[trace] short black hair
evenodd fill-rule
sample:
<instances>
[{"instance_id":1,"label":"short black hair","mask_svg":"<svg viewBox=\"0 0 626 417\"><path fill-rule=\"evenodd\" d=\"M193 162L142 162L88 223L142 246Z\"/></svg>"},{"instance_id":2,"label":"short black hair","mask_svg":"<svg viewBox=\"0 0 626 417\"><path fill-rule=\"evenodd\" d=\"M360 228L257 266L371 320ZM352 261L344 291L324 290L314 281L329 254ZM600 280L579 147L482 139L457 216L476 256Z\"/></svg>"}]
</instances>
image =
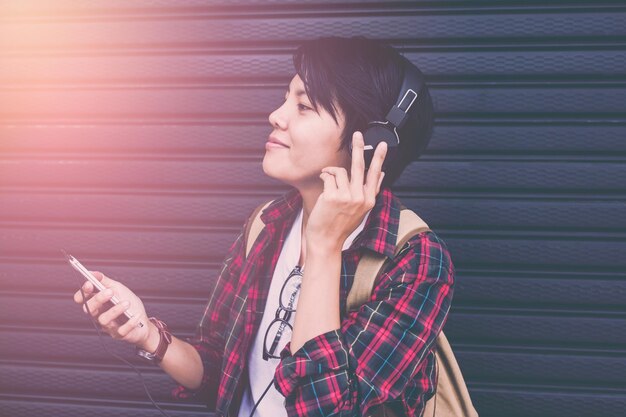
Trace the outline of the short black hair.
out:
<instances>
[{"instance_id":1,"label":"short black hair","mask_svg":"<svg viewBox=\"0 0 626 417\"><path fill-rule=\"evenodd\" d=\"M319 38L303 42L297 49L293 56L293 63L296 71L304 83L306 92L316 111L321 107L329 113L337 123L337 104L345 116L345 124L339 150L349 149L354 131L364 131L370 121L384 121L387 114L396 101L402 84L404 73L404 65L414 65L388 44L361 36L347 38L331 36ZM432 135L434 120L434 109L428 88L425 83L416 102L410 110L410 116L405 125L399 130L400 144L397 151L387 163L383 186L391 186L409 163L418 158L425 149Z\"/></svg>"}]
</instances>

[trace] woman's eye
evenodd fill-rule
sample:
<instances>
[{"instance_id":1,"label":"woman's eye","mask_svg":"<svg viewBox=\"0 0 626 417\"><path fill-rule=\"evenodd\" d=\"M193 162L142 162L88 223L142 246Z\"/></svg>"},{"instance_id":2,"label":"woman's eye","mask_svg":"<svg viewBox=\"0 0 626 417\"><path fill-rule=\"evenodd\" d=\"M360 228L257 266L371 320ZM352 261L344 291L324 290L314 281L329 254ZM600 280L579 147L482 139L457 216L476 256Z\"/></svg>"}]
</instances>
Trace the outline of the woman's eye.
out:
<instances>
[{"instance_id":1,"label":"woman's eye","mask_svg":"<svg viewBox=\"0 0 626 417\"><path fill-rule=\"evenodd\" d=\"M298 104L298 106L299 110L303 111L306 110L310 110L310 108L302 104Z\"/></svg>"}]
</instances>

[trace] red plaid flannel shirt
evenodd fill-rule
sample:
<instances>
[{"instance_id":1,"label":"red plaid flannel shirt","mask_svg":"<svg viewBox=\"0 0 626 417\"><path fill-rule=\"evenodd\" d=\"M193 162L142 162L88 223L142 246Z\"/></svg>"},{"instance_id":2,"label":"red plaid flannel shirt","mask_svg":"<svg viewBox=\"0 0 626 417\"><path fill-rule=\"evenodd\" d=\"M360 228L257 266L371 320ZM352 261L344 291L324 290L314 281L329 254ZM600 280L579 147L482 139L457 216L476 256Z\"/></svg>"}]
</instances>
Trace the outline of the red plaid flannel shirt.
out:
<instances>
[{"instance_id":1,"label":"red plaid flannel shirt","mask_svg":"<svg viewBox=\"0 0 626 417\"><path fill-rule=\"evenodd\" d=\"M313 337L292 355L288 344L281 353L281 360L276 370L274 384L286 398L285 404L288 416L364 416L371 407L386 402L412 416L421 416L426 401L433 395L436 384L435 358L432 349L436 338L445 323L452 299L454 282L454 267L445 243L433 232L421 233L410 240L394 259L395 245L401 202L387 189L382 189L362 231L348 250L343 251L342 273L340 278L341 328ZM263 314L274 269L285 239L303 203L297 190L292 190L268 206L261 217L265 225L246 260L243 234L239 235L230 249L210 299L193 338L189 340L200 353L204 366L204 374L201 388L194 391L179 385L172 393L177 398L202 400L220 416L236 416L247 381L247 361L249 349L257 332ZM392 258L376 282L372 298L357 311L346 314L346 299L352 284L357 264L363 250L371 250Z\"/></svg>"}]
</instances>

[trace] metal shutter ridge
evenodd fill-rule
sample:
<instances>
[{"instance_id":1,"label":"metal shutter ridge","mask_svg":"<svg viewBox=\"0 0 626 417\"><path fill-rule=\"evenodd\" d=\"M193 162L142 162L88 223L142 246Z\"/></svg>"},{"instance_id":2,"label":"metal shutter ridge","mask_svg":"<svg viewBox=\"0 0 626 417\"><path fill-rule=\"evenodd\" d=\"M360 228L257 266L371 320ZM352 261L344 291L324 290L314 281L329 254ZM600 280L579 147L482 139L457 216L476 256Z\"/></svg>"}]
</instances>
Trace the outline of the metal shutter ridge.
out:
<instances>
[{"instance_id":1,"label":"metal shutter ridge","mask_svg":"<svg viewBox=\"0 0 626 417\"><path fill-rule=\"evenodd\" d=\"M225 253L247 216L258 203L283 193L286 187L264 176L260 164L270 126L266 116L278 105L293 73L291 54L300 41L324 35L359 35L388 40L426 73L437 111L437 124L428 152L409 167L394 189L449 245L457 273L455 298L446 329L481 417L577 417L623 415L626 408L626 163L626 6L623 2L559 1L546 2L482 1L290 1L110 0L106 1L32 0L0 4L0 415L15 417L50 416L158 416L135 373L104 352L93 327L71 298L80 281L60 255L63 247L89 267L122 281L142 297L150 314L161 317L180 338L192 335ZM173 402L168 395L174 384L166 374L135 359L132 348L106 338L106 345L139 366L153 395L171 416L208 415L203 405Z\"/></svg>"}]
</instances>

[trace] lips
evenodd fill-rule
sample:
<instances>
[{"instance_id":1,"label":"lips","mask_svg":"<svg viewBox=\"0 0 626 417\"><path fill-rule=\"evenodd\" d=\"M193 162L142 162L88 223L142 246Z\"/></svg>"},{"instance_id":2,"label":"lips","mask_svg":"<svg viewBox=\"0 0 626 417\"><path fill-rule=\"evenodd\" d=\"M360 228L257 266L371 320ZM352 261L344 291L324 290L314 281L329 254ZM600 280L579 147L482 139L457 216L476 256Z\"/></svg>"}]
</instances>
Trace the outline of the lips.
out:
<instances>
[{"instance_id":1,"label":"lips","mask_svg":"<svg viewBox=\"0 0 626 417\"><path fill-rule=\"evenodd\" d=\"M290 148L285 143L281 141L277 138L273 136L269 136L268 139L268 143L270 143L283 146L283 147Z\"/></svg>"}]
</instances>

